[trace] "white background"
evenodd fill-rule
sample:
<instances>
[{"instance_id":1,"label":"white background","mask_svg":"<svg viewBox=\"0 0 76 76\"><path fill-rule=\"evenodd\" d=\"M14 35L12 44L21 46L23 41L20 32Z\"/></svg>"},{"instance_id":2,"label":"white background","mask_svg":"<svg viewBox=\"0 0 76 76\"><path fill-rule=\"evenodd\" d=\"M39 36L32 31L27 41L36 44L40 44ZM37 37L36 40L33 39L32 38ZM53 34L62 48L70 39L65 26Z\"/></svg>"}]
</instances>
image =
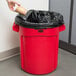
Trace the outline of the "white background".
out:
<instances>
[{"instance_id":1,"label":"white background","mask_svg":"<svg viewBox=\"0 0 76 76\"><path fill-rule=\"evenodd\" d=\"M19 46L19 37L18 33L17 33L12 30L12 26L14 21L14 19L16 15L16 13L10 11L7 5L6 0L0 0L0 52L6 51ZM37 9L42 10L48 10L48 5L49 7L48 2L48 0L15 0L18 2L22 4L22 6L29 10L30 9L34 9L39 10Z\"/></svg>"}]
</instances>

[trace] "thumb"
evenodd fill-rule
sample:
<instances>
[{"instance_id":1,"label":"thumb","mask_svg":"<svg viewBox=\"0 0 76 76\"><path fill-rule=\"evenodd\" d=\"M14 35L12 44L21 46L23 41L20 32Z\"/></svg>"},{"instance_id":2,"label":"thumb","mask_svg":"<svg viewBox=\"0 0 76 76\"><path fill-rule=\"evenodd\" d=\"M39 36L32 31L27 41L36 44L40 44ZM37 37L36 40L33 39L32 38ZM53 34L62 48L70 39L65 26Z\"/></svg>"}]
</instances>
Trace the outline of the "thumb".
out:
<instances>
[{"instance_id":1,"label":"thumb","mask_svg":"<svg viewBox=\"0 0 76 76\"><path fill-rule=\"evenodd\" d=\"M14 3L17 4L19 7L20 5L20 4L16 2Z\"/></svg>"}]
</instances>

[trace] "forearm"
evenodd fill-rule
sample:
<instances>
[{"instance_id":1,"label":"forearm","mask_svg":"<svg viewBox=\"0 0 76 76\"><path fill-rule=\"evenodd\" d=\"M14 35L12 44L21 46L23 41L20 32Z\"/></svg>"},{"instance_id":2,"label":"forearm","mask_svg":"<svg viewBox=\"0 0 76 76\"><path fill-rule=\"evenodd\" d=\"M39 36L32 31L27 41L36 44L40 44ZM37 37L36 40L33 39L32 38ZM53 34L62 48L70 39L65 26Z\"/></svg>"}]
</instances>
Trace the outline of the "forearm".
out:
<instances>
[{"instance_id":1,"label":"forearm","mask_svg":"<svg viewBox=\"0 0 76 76\"><path fill-rule=\"evenodd\" d=\"M18 13L25 15L27 12L27 10L18 3L16 1L12 0L6 0L10 9L11 10Z\"/></svg>"},{"instance_id":2,"label":"forearm","mask_svg":"<svg viewBox=\"0 0 76 76\"><path fill-rule=\"evenodd\" d=\"M15 11L16 12L17 12L24 15L27 13L27 10L21 6L20 6L16 8Z\"/></svg>"}]
</instances>

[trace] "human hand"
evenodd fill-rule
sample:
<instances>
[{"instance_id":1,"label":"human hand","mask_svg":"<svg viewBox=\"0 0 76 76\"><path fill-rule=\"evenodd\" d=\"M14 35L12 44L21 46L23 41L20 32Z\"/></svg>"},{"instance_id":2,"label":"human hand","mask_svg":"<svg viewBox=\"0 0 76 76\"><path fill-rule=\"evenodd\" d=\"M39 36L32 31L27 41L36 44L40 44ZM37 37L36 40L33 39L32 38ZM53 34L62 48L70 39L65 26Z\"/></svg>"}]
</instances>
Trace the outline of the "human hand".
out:
<instances>
[{"instance_id":1,"label":"human hand","mask_svg":"<svg viewBox=\"0 0 76 76\"><path fill-rule=\"evenodd\" d=\"M10 10L14 11L15 4L19 6L20 6L20 4L12 0L7 0L8 5L10 9Z\"/></svg>"}]
</instances>

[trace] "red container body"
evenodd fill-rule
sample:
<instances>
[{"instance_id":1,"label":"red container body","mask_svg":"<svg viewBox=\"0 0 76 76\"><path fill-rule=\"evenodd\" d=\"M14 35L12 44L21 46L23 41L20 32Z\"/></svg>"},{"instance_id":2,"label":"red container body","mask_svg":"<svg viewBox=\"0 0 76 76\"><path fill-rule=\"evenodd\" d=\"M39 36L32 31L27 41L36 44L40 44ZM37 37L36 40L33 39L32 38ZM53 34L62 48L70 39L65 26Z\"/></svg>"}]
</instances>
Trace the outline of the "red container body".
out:
<instances>
[{"instance_id":1,"label":"red container body","mask_svg":"<svg viewBox=\"0 0 76 76\"><path fill-rule=\"evenodd\" d=\"M20 46L21 62L21 66L23 70L29 73L34 74L47 74L53 71L57 68L58 58L58 53L59 37L59 32L64 31L65 29L65 25L62 25L58 27L53 28L41 29L25 28L21 26L19 26L14 23L13 28L14 31L19 32L20 40Z\"/></svg>"}]
</instances>

